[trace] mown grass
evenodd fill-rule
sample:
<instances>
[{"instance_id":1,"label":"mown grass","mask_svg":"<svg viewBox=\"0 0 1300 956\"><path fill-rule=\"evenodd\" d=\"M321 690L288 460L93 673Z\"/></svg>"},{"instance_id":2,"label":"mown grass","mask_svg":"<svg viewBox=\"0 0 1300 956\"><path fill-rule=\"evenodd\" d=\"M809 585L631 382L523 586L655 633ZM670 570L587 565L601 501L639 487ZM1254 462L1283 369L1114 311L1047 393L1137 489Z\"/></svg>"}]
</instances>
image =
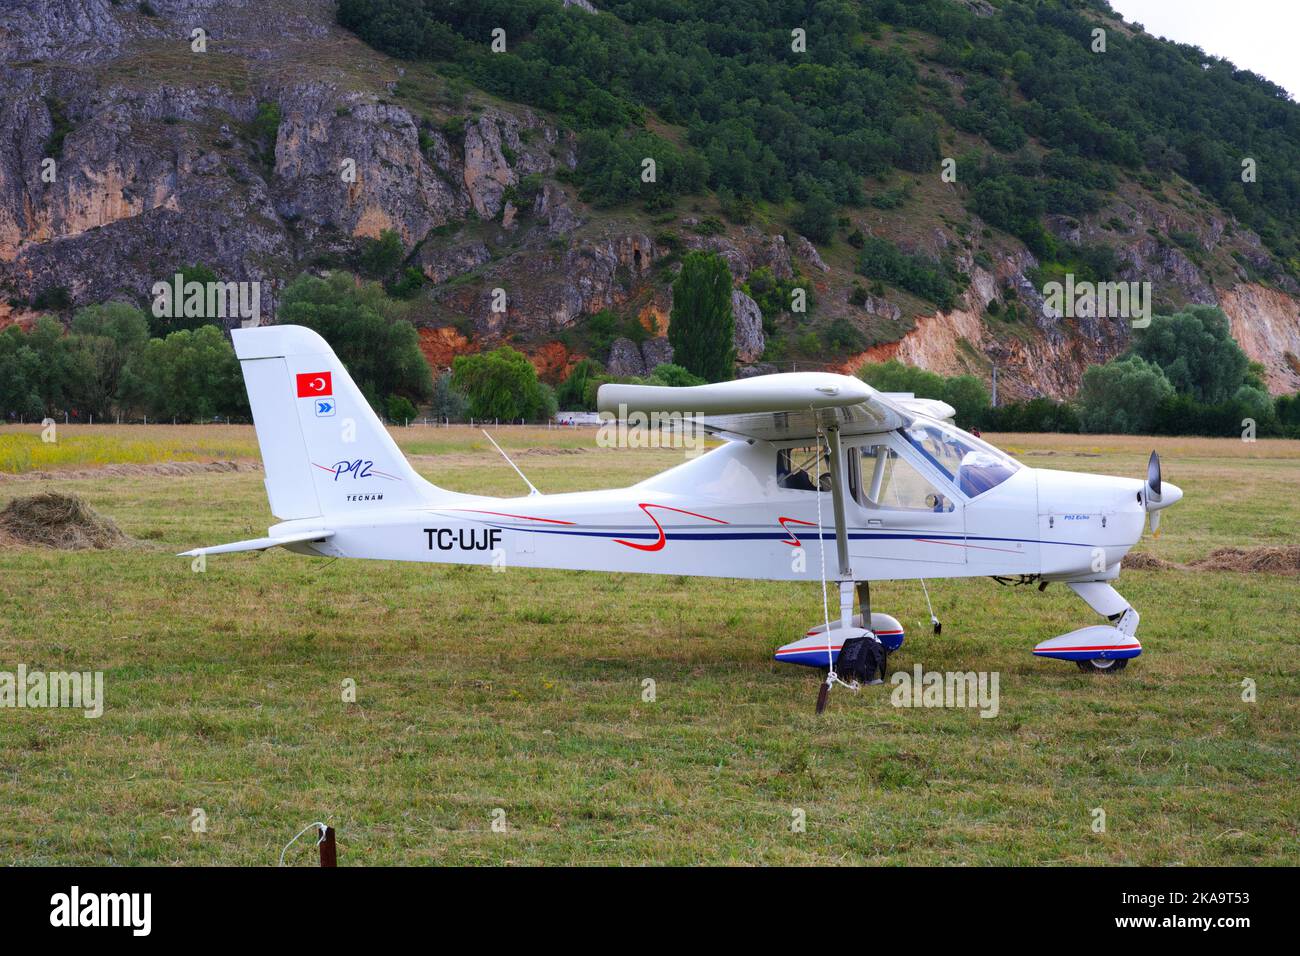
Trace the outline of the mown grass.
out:
<instances>
[{"instance_id":1,"label":"mown grass","mask_svg":"<svg viewBox=\"0 0 1300 956\"><path fill-rule=\"evenodd\" d=\"M1036 641L1093 621L1091 612L1065 589L1003 589L986 580L931 583L944 635L929 635L924 600L916 584L879 582L873 595L910 630L890 669L985 670L1000 673L1000 713L891 707L888 686L835 694L826 716L813 717L814 672L773 663L770 654L821 614L816 588L797 584L308 560L285 552L212 558L201 575L176 550L263 534L269 521L259 473L238 472L187 476L74 477L57 482L115 519L144 545L111 552L0 551L0 668L103 669L108 704L97 721L71 711L0 710L0 863L273 864L283 844L307 822L325 818L339 830L340 863L919 863L1294 864L1300 860L1296 577L1181 571L1124 573L1118 587L1141 612L1145 654L1121 675L1099 679L1029 655ZM1143 548L1181 562L1221 545L1295 543L1300 444L1159 441L1167 476L1188 494ZM594 449L589 432L501 431L500 439L539 488L555 492L630 482L681 460L679 452ZM477 433L452 428L441 435L396 429L429 479L462 490L517 494L520 480ZM993 435L1032 465L1141 475L1152 440ZM49 484L15 479L0 484L0 503ZM158 429L156 442L184 447L189 436ZM1243 678L1257 682L1258 702L1241 701ZM193 809L207 813L207 833L191 832ZM314 851L300 842L288 859L307 864ZM793 810L806 811L807 832L791 832ZM344 679L356 681L357 703L341 701ZM1106 833L1091 829L1096 807L1107 812ZM656 701L643 702L643 679L655 680ZM496 808L505 811L506 833L490 828Z\"/></svg>"}]
</instances>

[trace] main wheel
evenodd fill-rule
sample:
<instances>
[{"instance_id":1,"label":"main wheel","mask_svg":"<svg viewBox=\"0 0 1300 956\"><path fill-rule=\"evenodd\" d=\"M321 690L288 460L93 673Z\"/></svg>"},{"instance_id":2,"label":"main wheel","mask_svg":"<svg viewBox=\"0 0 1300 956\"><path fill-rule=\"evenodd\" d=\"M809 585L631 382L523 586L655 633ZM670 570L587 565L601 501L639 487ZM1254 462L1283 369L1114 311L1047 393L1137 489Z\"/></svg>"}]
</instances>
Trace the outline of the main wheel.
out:
<instances>
[{"instance_id":1,"label":"main wheel","mask_svg":"<svg viewBox=\"0 0 1300 956\"><path fill-rule=\"evenodd\" d=\"M1128 663L1128 658L1112 659L1097 659L1075 661L1081 671L1088 673L1115 673L1124 669Z\"/></svg>"}]
</instances>

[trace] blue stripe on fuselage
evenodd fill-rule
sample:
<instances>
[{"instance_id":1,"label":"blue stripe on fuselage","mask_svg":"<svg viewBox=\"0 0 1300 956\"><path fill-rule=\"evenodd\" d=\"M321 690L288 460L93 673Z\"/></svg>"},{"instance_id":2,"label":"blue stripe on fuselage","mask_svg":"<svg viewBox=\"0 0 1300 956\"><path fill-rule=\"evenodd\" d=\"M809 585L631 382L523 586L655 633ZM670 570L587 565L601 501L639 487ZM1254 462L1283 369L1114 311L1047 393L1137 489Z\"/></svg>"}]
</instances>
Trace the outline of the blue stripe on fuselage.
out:
<instances>
[{"instance_id":1,"label":"blue stripe on fuselage","mask_svg":"<svg viewBox=\"0 0 1300 956\"><path fill-rule=\"evenodd\" d=\"M1092 548L1098 546L1086 543L955 534L935 534L921 530L892 533L858 532L850 530L847 535L849 540L917 540L1029 543ZM666 525L663 530L666 539L711 541L728 540L790 540L791 534L783 531L761 532L700 532L678 531ZM484 522L482 523L507 530L564 535L614 538L658 540L658 531L591 531L523 526ZM818 539L818 533L799 528L798 539ZM824 540L835 540L834 531L823 531L819 537Z\"/></svg>"}]
</instances>

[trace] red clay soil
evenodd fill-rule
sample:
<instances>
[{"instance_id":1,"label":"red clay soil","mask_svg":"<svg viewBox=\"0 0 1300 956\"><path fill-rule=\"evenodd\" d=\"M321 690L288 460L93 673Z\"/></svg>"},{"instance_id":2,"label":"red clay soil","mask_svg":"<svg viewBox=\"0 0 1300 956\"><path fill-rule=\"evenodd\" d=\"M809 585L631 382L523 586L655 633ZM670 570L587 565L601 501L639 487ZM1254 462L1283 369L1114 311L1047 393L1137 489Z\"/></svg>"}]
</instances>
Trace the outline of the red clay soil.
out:
<instances>
[{"instance_id":1,"label":"red clay soil","mask_svg":"<svg viewBox=\"0 0 1300 956\"><path fill-rule=\"evenodd\" d=\"M562 342L552 341L544 344L529 357L541 380L550 384L557 384L565 379L582 356L571 352Z\"/></svg>"},{"instance_id":2,"label":"red clay soil","mask_svg":"<svg viewBox=\"0 0 1300 956\"><path fill-rule=\"evenodd\" d=\"M454 358L458 355L467 354L477 351L466 337L452 326L434 328L419 328L419 345L426 360L435 374L450 367Z\"/></svg>"}]
</instances>

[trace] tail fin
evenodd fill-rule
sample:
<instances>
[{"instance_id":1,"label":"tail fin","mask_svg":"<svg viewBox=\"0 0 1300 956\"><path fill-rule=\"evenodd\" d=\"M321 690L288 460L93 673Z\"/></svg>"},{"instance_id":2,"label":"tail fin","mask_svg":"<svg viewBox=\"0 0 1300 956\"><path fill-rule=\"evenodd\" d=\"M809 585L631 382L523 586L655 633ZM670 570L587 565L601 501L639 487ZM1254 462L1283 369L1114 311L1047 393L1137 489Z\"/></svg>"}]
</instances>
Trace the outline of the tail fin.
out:
<instances>
[{"instance_id":1,"label":"tail fin","mask_svg":"<svg viewBox=\"0 0 1300 956\"><path fill-rule=\"evenodd\" d=\"M443 492L416 474L328 344L314 331L298 326L269 326L232 330L234 345L242 369L266 473L265 482L272 512L283 521L352 511L370 504L382 507L409 507L424 504Z\"/></svg>"}]
</instances>

